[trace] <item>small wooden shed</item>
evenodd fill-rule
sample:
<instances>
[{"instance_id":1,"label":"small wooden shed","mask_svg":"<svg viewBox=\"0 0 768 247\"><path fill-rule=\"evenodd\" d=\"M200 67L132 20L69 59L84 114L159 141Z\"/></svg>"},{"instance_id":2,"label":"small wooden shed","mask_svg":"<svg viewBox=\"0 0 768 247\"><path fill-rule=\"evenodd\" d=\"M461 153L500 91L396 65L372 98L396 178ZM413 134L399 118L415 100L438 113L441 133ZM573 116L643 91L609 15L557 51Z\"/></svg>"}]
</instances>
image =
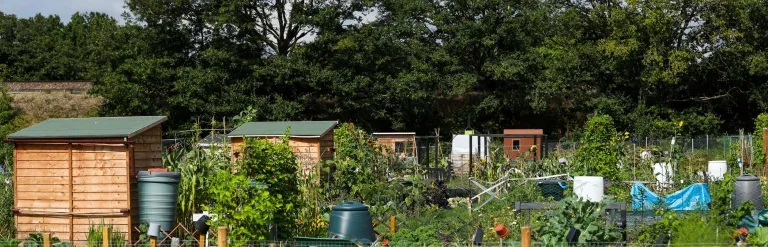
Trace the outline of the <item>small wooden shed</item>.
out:
<instances>
[{"instance_id":1,"label":"small wooden shed","mask_svg":"<svg viewBox=\"0 0 768 247\"><path fill-rule=\"evenodd\" d=\"M396 156L404 158L407 157L416 157L416 132L376 132L372 134L379 144L387 147L389 150L393 151Z\"/></svg>"},{"instance_id":2,"label":"small wooden shed","mask_svg":"<svg viewBox=\"0 0 768 247\"><path fill-rule=\"evenodd\" d=\"M543 129L504 129L504 151L510 159L514 159L530 151L532 147L536 147L534 151L526 158L532 158L541 159L542 143L546 137L543 133Z\"/></svg>"},{"instance_id":3,"label":"small wooden shed","mask_svg":"<svg viewBox=\"0 0 768 247\"><path fill-rule=\"evenodd\" d=\"M143 116L139 117L111 117L87 118L50 119L19 131L8 136L9 141L14 143L14 202L15 222L18 238L24 238L31 232L49 232L63 240L72 241L86 241L90 224L110 223L131 241L136 240L138 235L132 226L138 226L138 202L136 173L139 171L162 167L161 146L162 131L161 125L167 118L163 116Z\"/></svg>"},{"instance_id":4,"label":"small wooden shed","mask_svg":"<svg viewBox=\"0 0 768 247\"><path fill-rule=\"evenodd\" d=\"M307 174L311 173L316 164L322 161L333 159L334 155L333 129L338 125L338 121L282 121L280 122L252 122L246 123L229 133L228 136L231 140L233 162L235 162L244 143L244 138L248 137L259 138L265 138L276 142L285 135L287 129L290 128L290 135L289 144L293 149L293 153L297 158L302 167L302 173Z\"/></svg>"}]
</instances>

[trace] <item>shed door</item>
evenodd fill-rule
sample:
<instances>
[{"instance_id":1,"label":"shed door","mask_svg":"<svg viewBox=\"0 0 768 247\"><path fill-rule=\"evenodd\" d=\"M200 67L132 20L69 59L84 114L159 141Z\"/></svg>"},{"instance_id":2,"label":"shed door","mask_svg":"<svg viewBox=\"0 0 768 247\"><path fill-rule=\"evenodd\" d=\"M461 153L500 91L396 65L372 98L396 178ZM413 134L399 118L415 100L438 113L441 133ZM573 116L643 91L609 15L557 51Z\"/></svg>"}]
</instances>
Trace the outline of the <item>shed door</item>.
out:
<instances>
[{"instance_id":1,"label":"shed door","mask_svg":"<svg viewBox=\"0 0 768 247\"><path fill-rule=\"evenodd\" d=\"M43 231L50 232L56 237L67 240L85 240L90 225L102 222L113 225L122 232L128 232L128 218L121 214L121 210L129 208L127 150L123 145L90 144L31 144L17 144L15 157L16 161L16 194L15 207L21 211L17 216L17 236L25 239L29 233Z\"/></svg>"},{"instance_id":2,"label":"shed door","mask_svg":"<svg viewBox=\"0 0 768 247\"><path fill-rule=\"evenodd\" d=\"M19 209L21 213L16 218L17 236L26 240L29 233L42 231L51 232L54 236L64 239L70 239L70 218L68 214L71 210L70 198L69 144L17 144L15 152L15 208Z\"/></svg>"}]
</instances>

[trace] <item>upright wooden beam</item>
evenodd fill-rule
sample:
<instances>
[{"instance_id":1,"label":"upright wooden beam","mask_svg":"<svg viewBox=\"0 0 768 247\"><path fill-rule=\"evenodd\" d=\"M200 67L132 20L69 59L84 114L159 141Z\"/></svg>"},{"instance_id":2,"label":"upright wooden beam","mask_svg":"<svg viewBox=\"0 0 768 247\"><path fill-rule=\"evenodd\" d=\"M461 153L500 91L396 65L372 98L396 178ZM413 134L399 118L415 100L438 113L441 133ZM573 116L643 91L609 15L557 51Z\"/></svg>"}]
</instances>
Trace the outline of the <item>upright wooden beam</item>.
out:
<instances>
[{"instance_id":1,"label":"upright wooden beam","mask_svg":"<svg viewBox=\"0 0 768 247\"><path fill-rule=\"evenodd\" d=\"M132 208L133 210L131 196L131 183L134 178L134 174L131 173L136 171L132 169L133 162L132 156L133 144L129 144L126 148L126 173L128 177L126 184L127 191L126 195L127 195L126 201L127 200L128 209L129 209L127 218L128 220L127 233L127 239L129 243L133 243L134 239L132 234L133 230L132 213L133 215Z\"/></svg>"},{"instance_id":2,"label":"upright wooden beam","mask_svg":"<svg viewBox=\"0 0 768 247\"><path fill-rule=\"evenodd\" d=\"M110 247L109 244L109 238L110 240L109 231L109 227L105 225L105 226L102 227L102 235L103 247Z\"/></svg>"},{"instance_id":3,"label":"upright wooden beam","mask_svg":"<svg viewBox=\"0 0 768 247\"><path fill-rule=\"evenodd\" d=\"M521 246L524 247L531 247L531 228L528 226L524 226L522 227L521 228Z\"/></svg>"},{"instance_id":4,"label":"upright wooden beam","mask_svg":"<svg viewBox=\"0 0 768 247\"><path fill-rule=\"evenodd\" d=\"M73 179L73 144L69 142L68 147L68 159L69 181L69 214L70 212L69 219L69 238L70 242L74 241L74 226L73 221L74 223L74 217L73 215L74 211L73 207L74 203L74 192L73 186L74 188Z\"/></svg>"},{"instance_id":5,"label":"upright wooden beam","mask_svg":"<svg viewBox=\"0 0 768 247\"><path fill-rule=\"evenodd\" d=\"M763 128L762 140L763 142L763 148L764 158L765 156L762 166L763 164L763 175L765 175L765 171L766 167L765 164L768 164L768 128Z\"/></svg>"},{"instance_id":6,"label":"upright wooden beam","mask_svg":"<svg viewBox=\"0 0 768 247\"><path fill-rule=\"evenodd\" d=\"M218 246L216 247L227 247L227 231L228 231L227 227L223 226L220 226L218 229L218 236L217 240L218 242Z\"/></svg>"},{"instance_id":7,"label":"upright wooden beam","mask_svg":"<svg viewBox=\"0 0 768 247\"><path fill-rule=\"evenodd\" d=\"M14 202L13 207L16 208L18 204L17 203L19 197L18 196L17 169L18 164L17 159L18 155L17 154L17 149L18 145L14 143L13 158L13 188L14 198L13 196ZM18 230L18 222L19 222L17 213L14 213L14 218L15 226ZM17 238L18 236L18 231L17 233Z\"/></svg>"},{"instance_id":8,"label":"upright wooden beam","mask_svg":"<svg viewBox=\"0 0 768 247\"><path fill-rule=\"evenodd\" d=\"M51 234L49 233L42 233L43 241L43 247L51 247Z\"/></svg>"}]
</instances>

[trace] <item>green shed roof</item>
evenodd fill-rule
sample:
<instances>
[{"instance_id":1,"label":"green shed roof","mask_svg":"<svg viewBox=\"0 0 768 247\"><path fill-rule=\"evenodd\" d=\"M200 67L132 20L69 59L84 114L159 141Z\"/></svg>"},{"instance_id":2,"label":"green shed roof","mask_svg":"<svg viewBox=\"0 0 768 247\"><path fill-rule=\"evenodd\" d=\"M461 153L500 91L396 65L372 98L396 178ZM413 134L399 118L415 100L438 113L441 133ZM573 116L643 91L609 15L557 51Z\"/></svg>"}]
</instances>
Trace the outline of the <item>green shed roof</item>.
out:
<instances>
[{"instance_id":1,"label":"green shed roof","mask_svg":"<svg viewBox=\"0 0 768 247\"><path fill-rule=\"evenodd\" d=\"M292 136L313 137L319 137L323 135L334 128L339 123L336 121L283 121L281 122L253 122L245 123L227 135L230 137L247 136L282 136L290 126L290 130L289 134Z\"/></svg>"},{"instance_id":2,"label":"green shed roof","mask_svg":"<svg viewBox=\"0 0 768 247\"><path fill-rule=\"evenodd\" d=\"M9 135L7 139L58 139L81 138L115 138L132 137L167 120L166 116L138 116L134 117L108 117L86 118L67 118L49 119L14 133Z\"/></svg>"}]
</instances>

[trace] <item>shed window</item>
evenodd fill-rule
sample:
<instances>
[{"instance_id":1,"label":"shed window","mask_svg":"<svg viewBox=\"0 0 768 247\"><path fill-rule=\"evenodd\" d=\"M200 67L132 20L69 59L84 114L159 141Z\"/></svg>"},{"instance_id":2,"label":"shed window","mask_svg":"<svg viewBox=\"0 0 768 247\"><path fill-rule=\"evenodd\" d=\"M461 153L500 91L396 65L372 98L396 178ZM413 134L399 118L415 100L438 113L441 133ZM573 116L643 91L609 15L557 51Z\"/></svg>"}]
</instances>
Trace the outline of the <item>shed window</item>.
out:
<instances>
[{"instance_id":1,"label":"shed window","mask_svg":"<svg viewBox=\"0 0 768 247\"><path fill-rule=\"evenodd\" d=\"M395 152L398 153L404 153L405 151L405 142L399 141L401 142L395 142Z\"/></svg>"},{"instance_id":2,"label":"shed window","mask_svg":"<svg viewBox=\"0 0 768 247\"><path fill-rule=\"evenodd\" d=\"M513 140L512 146L513 150L520 150L520 140Z\"/></svg>"}]
</instances>

